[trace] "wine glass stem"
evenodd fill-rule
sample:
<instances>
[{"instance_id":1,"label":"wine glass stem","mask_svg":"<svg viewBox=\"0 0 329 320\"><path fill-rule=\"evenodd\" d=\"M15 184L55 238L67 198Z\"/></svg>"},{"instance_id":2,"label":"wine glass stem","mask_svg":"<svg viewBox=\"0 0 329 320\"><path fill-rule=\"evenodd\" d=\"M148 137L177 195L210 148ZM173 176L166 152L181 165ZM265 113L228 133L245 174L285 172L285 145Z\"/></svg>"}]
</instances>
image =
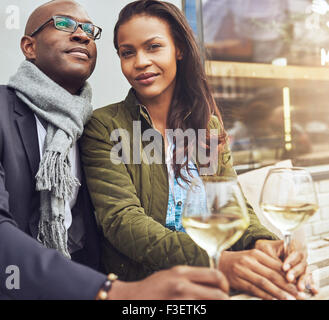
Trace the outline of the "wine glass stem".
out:
<instances>
[{"instance_id":1,"label":"wine glass stem","mask_svg":"<svg viewBox=\"0 0 329 320\"><path fill-rule=\"evenodd\" d=\"M285 233L284 236L284 259L288 257L289 253L289 251L291 240L291 233Z\"/></svg>"}]
</instances>

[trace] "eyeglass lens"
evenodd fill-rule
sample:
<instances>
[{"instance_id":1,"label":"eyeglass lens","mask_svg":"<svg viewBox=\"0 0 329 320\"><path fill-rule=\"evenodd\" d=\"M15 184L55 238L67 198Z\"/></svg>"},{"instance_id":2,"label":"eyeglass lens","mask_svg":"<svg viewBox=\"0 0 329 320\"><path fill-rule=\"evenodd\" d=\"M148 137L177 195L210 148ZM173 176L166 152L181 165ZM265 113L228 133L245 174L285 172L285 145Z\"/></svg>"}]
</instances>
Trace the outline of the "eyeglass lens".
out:
<instances>
[{"instance_id":1,"label":"eyeglass lens","mask_svg":"<svg viewBox=\"0 0 329 320\"><path fill-rule=\"evenodd\" d=\"M76 21L68 17L61 17L57 16L59 17L55 17L55 27L59 30L70 32L75 32L78 24ZM82 23L81 25L83 30L88 36L89 37L94 39L98 36L99 32L98 28L92 24L90 23Z\"/></svg>"}]
</instances>

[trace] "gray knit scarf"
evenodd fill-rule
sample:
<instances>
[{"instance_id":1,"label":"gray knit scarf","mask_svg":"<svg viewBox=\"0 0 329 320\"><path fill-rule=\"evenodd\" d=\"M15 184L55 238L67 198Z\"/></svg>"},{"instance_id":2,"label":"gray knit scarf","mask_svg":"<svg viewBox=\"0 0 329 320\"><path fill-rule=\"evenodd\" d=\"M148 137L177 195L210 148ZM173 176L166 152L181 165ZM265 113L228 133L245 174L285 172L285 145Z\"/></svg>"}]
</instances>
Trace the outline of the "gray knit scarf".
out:
<instances>
[{"instance_id":1,"label":"gray knit scarf","mask_svg":"<svg viewBox=\"0 0 329 320\"><path fill-rule=\"evenodd\" d=\"M31 62L24 61L20 66L16 74L10 78L8 86L15 89L16 94L23 102L27 104L36 115L47 122L47 131L44 148L45 151L39 165L39 169L36 176L36 190L40 191L40 217L38 235L38 240L47 247L56 249L70 259L67 244L68 234L64 225L65 209L65 202L72 196L73 188L80 185L78 180L71 174L71 165L68 156L69 150L83 133L84 124L88 121L92 114L91 98L92 94L90 85L86 83L82 89L80 95L73 95L50 79Z\"/></svg>"}]
</instances>

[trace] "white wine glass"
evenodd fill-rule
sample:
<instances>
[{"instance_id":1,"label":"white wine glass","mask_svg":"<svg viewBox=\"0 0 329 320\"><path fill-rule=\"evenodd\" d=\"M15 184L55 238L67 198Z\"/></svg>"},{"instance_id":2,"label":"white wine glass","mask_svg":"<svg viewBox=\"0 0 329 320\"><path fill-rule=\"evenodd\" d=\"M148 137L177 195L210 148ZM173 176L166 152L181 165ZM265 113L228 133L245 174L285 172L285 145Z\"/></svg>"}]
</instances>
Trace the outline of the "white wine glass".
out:
<instances>
[{"instance_id":1,"label":"white wine glass","mask_svg":"<svg viewBox=\"0 0 329 320\"><path fill-rule=\"evenodd\" d=\"M268 173L263 186L260 198L260 206L264 214L272 224L280 230L283 235L284 241L284 257L288 257L292 232L299 227L315 214L318 209L318 203L317 196L312 178L309 172L302 168L292 167L290 168L272 168Z\"/></svg>"},{"instance_id":2,"label":"white wine glass","mask_svg":"<svg viewBox=\"0 0 329 320\"><path fill-rule=\"evenodd\" d=\"M249 216L245 201L240 187L235 177L205 176L201 176L192 180L187 196L182 215L182 223L187 233L192 239L195 242L208 253L210 263L210 267L218 269L221 252L232 246L242 235L249 225Z\"/></svg>"}]
</instances>

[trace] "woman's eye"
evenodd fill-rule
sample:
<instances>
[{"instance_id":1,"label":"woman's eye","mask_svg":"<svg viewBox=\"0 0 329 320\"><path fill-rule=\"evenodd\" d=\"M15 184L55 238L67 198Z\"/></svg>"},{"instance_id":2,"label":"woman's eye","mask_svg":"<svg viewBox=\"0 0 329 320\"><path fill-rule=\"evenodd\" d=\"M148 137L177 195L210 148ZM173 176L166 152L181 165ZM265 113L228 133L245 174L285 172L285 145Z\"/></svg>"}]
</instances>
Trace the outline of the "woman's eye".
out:
<instances>
[{"instance_id":1,"label":"woman's eye","mask_svg":"<svg viewBox=\"0 0 329 320\"><path fill-rule=\"evenodd\" d=\"M127 58L133 54L133 51L129 50L125 50L127 51L122 51L121 54L122 57Z\"/></svg>"},{"instance_id":2,"label":"woman's eye","mask_svg":"<svg viewBox=\"0 0 329 320\"><path fill-rule=\"evenodd\" d=\"M152 51L157 49L161 47L161 45L159 44L151 44L149 47L150 50Z\"/></svg>"}]
</instances>

